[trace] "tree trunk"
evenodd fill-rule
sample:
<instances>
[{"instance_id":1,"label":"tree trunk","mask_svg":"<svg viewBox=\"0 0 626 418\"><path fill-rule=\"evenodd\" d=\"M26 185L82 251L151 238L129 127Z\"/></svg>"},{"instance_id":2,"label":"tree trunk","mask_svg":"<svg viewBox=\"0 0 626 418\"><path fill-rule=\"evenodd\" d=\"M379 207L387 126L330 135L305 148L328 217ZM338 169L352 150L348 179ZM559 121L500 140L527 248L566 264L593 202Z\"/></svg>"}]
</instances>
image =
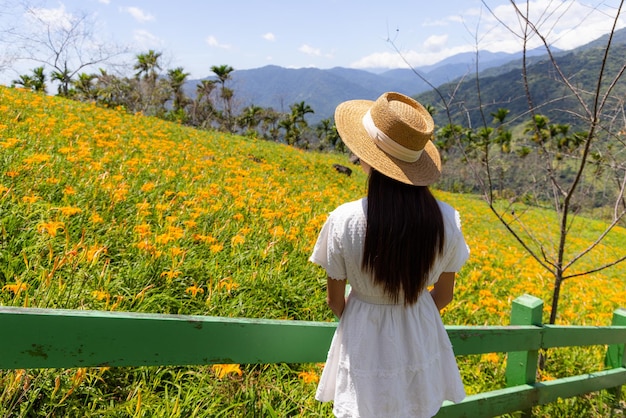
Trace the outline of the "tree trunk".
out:
<instances>
[{"instance_id":1,"label":"tree trunk","mask_svg":"<svg viewBox=\"0 0 626 418\"><path fill-rule=\"evenodd\" d=\"M550 315L549 324L551 325L555 324L556 317L558 309L558 304L560 295L560 291L562 282L562 272L559 271L555 273L555 278L554 285L552 302Z\"/></svg>"}]
</instances>

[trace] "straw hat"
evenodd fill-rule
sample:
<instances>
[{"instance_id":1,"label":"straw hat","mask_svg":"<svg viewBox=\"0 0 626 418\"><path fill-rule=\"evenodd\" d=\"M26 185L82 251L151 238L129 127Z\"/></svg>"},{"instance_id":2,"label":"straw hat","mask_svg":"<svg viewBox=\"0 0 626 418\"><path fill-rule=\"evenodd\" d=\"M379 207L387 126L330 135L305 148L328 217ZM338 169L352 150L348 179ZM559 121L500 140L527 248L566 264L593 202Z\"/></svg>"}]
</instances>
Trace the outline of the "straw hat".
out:
<instances>
[{"instance_id":1,"label":"straw hat","mask_svg":"<svg viewBox=\"0 0 626 418\"><path fill-rule=\"evenodd\" d=\"M376 101L364 100L353 100L341 103L335 110L335 121L338 132L345 145L363 161L384 175L404 183L423 186L431 184L438 180L441 174L441 162L439 153L431 140L433 136L434 122L428 111L419 103L413 99L400 93L388 92L380 96Z\"/></svg>"}]
</instances>

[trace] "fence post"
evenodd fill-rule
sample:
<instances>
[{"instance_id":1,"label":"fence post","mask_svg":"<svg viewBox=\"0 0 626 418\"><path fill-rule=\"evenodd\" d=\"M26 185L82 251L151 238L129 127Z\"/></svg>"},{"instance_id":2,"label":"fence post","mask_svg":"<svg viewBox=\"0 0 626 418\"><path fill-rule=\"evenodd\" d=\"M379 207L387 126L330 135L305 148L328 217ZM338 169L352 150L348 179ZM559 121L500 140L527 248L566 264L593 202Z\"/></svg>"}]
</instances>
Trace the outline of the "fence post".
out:
<instances>
[{"instance_id":1,"label":"fence post","mask_svg":"<svg viewBox=\"0 0 626 418\"><path fill-rule=\"evenodd\" d=\"M530 350L532 351L509 352L507 355L507 362L505 374L506 382L508 387L527 384L535 384L536 378L539 350ZM515 299L512 304L510 325L529 325L542 326L543 300L530 295L526 294ZM532 408L521 412L523 417L530 417L532 413Z\"/></svg>"},{"instance_id":2,"label":"fence post","mask_svg":"<svg viewBox=\"0 0 626 418\"><path fill-rule=\"evenodd\" d=\"M626 344L615 344L608 347L605 359L605 365L610 368L626 367L626 357L624 354ZM613 326L626 326L626 309L619 308L614 313L612 323ZM622 386L617 387L608 389L608 390L614 397L616 404L620 402Z\"/></svg>"}]
</instances>

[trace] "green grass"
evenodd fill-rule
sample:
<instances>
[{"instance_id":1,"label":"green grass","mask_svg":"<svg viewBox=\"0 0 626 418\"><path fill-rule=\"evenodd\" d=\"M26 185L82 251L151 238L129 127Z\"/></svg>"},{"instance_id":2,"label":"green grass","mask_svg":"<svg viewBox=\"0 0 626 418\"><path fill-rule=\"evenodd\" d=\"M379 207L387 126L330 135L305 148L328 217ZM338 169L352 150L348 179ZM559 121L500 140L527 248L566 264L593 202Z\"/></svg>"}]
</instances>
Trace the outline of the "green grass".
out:
<instances>
[{"instance_id":1,"label":"green grass","mask_svg":"<svg viewBox=\"0 0 626 418\"><path fill-rule=\"evenodd\" d=\"M349 177L336 172L331 164L349 165L346 156L302 151L283 145L212 132L193 130L160 120L0 87L0 305L105 310L325 321L333 318L325 303L325 274L306 260L328 212L341 203L363 196L366 177L358 169ZM217 416L330 416L330 405L316 402L313 396L322 364L244 365L220 377L220 369L213 366L0 371L0 416L212 417ZM456 298L444 313L444 323L459 325L507 325L512 300L526 292L550 302L552 278L521 250L478 197L436 191L437 196L459 209L472 256L459 275ZM608 325L613 311L626 300L624 266L565 282L558 323ZM504 387L504 355L483 355L458 358L468 394ZM555 350L542 378L553 378L602 369L602 348ZM536 409L539 416L571 415L606 416L606 394L593 394ZM581 269L626 246L626 233L619 229L604 248L586 258ZM577 224L574 245L583 246L603 224L587 219ZM528 211L528 221L549 224L555 219L549 212Z\"/></svg>"}]
</instances>

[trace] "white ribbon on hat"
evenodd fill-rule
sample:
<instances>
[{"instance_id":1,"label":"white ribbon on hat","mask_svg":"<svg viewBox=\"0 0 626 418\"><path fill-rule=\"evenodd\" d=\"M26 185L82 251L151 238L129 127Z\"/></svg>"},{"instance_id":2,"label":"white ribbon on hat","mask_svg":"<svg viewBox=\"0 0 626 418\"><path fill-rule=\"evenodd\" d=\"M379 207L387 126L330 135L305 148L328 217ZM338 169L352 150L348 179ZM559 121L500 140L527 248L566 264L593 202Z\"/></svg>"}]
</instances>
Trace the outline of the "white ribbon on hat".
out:
<instances>
[{"instance_id":1,"label":"white ribbon on hat","mask_svg":"<svg viewBox=\"0 0 626 418\"><path fill-rule=\"evenodd\" d=\"M390 155L403 161L411 163L417 161L420 157L423 151L424 150L413 150L405 147L398 143L388 136L378 128L372 118L370 111L368 110L362 120L362 123L369 136L373 139L378 147Z\"/></svg>"}]
</instances>

